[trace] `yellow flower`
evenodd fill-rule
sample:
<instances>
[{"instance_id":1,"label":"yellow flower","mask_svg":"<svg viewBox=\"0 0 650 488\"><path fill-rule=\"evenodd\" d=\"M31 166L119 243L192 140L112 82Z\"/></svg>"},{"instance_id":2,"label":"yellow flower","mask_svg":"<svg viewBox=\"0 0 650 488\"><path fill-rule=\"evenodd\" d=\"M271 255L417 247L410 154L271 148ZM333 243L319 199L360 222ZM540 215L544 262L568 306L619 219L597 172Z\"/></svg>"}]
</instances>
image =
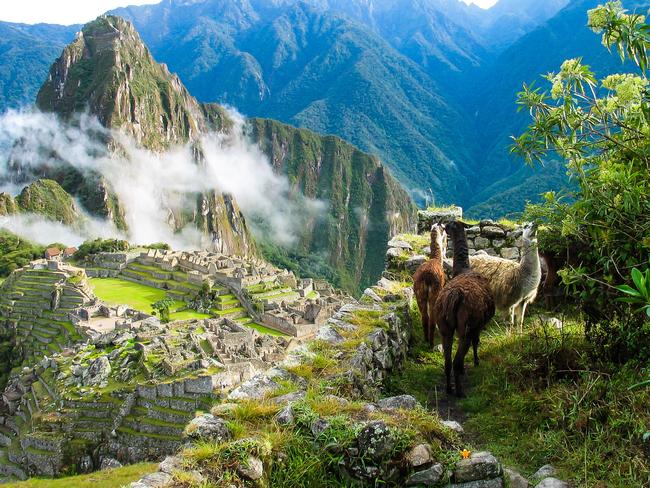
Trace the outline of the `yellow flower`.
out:
<instances>
[{"instance_id":1,"label":"yellow flower","mask_svg":"<svg viewBox=\"0 0 650 488\"><path fill-rule=\"evenodd\" d=\"M467 459L470 457L471 453L469 450L465 449L463 449L460 453L463 459Z\"/></svg>"}]
</instances>

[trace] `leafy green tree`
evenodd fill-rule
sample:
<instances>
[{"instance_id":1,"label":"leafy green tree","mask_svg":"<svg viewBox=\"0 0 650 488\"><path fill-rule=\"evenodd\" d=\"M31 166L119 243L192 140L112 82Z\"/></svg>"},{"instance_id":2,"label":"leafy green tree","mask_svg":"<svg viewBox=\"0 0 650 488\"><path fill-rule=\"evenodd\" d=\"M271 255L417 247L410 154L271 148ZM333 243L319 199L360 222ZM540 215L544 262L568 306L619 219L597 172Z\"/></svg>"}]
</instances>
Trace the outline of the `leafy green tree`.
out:
<instances>
[{"instance_id":1,"label":"leafy green tree","mask_svg":"<svg viewBox=\"0 0 650 488\"><path fill-rule=\"evenodd\" d=\"M0 277L4 277L8 275L16 269L26 265L31 261L35 259L42 258L46 247L35 244L9 232L4 230L0 230Z\"/></svg>"},{"instance_id":2,"label":"leafy green tree","mask_svg":"<svg viewBox=\"0 0 650 488\"><path fill-rule=\"evenodd\" d=\"M151 306L154 311L154 314L159 314L160 318L163 323L168 323L170 320L170 308L175 302L169 298L165 298L153 303Z\"/></svg>"},{"instance_id":3,"label":"leafy green tree","mask_svg":"<svg viewBox=\"0 0 650 488\"><path fill-rule=\"evenodd\" d=\"M589 11L589 26L602 36L602 43L636 68L633 73L612 74L600 79L579 58L565 61L558 72L545 75L551 86L550 91L525 85L518 98L519 107L528 111L533 121L526 132L514 140L513 151L523 156L529 164L541 163L558 155L566 160L569 175L577 184L578 190L571 194L546 193L544 203L528 207L526 215L546 223L546 232L541 235L541 245L571 259L561 275L571 294L581 301L590 315L590 324L601 324L587 331L609 346L616 342L615 356L649 353L646 346L642 353L637 346L642 339L650 339L648 324L640 325L645 314L631 315L615 298L620 295L618 286L631 284L631 270L636 267L648 267L650 247L650 96L646 72L650 42L650 29L643 15L627 13L620 2L614 1ZM613 316L624 322L616 334L611 327Z\"/></svg>"}]
</instances>

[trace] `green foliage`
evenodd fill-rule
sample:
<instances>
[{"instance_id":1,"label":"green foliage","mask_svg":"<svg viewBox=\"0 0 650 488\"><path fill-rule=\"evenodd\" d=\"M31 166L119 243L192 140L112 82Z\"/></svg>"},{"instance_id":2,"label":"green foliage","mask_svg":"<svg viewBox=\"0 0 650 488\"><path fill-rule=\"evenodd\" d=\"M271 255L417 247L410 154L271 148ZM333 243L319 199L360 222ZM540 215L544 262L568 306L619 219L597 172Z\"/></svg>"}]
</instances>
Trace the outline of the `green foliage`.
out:
<instances>
[{"instance_id":1,"label":"green foliage","mask_svg":"<svg viewBox=\"0 0 650 488\"><path fill-rule=\"evenodd\" d=\"M26 265L31 261L42 257L45 250L45 246L36 245L5 230L0 229L0 277L7 276L16 269Z\"/></svg>"},{"instance_id":2,"label":"green foliage","mask_svg":"<svg viewBox=\"0 0 650 488\"><path fill-rule=\"evenodd\" d=\"M158 242L160 243L155 243L147 245L141 246L146 249L163 250L170 250L171 246L169 244L162 242Z\"/></svg>"},{"instance_id":3,"label":"green foliage","mask_svg":"<svg viewBox=\"0 0 650 488\"><path fill-rule=\"evenodd\" d=\"M154 311L154 315L157 312L161 319L162 323L168 323L170 320L170 308L174 305L175 301L169 298L165 298L152 303L151 307Z\"/></svg>"},{"instance_id":4,"label":"green foliage","mask_svg":"<svg viewBox=\"0 0 650 488\"><path fill-rule=\"evenodd\" d=\"M618 290L628 296L619 298L620 301L631 304L640 306L639 311L645 311L649 318L650 316L650 269L646 269L645 274L635 268L632 271L632 280L635 286L634 288L628 285L621 285L617 287Z\"/></svg>"},{"instance_id":5,"label":"green foliage","mask_svg":"<svg viewBox=\"0 0 650 488\"><path fill-rule=\"evenodd\" d=\"M525 133L515 139L513 151L525 157L530 164L544 160L552 152L565 158L569 173L579 187L575 192L564 194L546 193L544 204L530 206L526 215L546 225L540 236L542 248L570 258L560 274L571 295L580 301L589 312L592 326L586 330L594 341L605 346L616 344L617 357L627 346L633 350L618 357L623 360L646 349L638 347L638 341L647 342L650 336L640 316L630 317L617 300L618 286L630 284L629 270L647 262L650 249L650 166L650 97L645 69L645 52L650 44L644 16L626 14L619 2L609 2L589 12L590 25L596 32L603 32L603 43L610 48L615 46L623 57L629 56L638 67L637 74L613 74L598 80L593 72L577 58L565 61L558 73L550 73L546 77L551 84L550 93L525 84L517 102L532 115L533 123Z\"/></svg>"},{"instance_id":6,"label":"green foliage","mask_svg":"<svg viewBox=\"0 0 650 488\"><path fill-rule=\"evenodd\" d=\"M98 238L96 239L86 241L80 245L75 257L78 259L82 259L89 255L104 252L115 252L128 251L130 247L129 243L125 240L111 239L104 239Z\"/></svg>"}]
</instances>

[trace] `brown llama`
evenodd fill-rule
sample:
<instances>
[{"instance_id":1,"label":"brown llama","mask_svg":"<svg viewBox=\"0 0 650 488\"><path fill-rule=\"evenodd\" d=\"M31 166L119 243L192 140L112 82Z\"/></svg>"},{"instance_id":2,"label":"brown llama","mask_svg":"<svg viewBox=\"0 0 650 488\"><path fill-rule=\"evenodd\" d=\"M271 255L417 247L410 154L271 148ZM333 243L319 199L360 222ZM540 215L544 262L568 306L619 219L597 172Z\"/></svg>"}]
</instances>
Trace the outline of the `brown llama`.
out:
<instances>
[{"instance_id":1,"label":"brown llama","mask_svg":"<svg viewBox=\"0 0 650 488\"><path fill-rule=\"evenodd\" d=\"M441 291L434 307L434 313L438 327L442 336L445 365L446 385L447 393L453 392L451 380L452 354L454 334L458 334L458 347L453 362L455 388L457 397L464 397L461 380L464 373L464 360L469 348L473 345L474 361L475 366L479 365L478 350L479 338L482 331L495 314L495 302L490 289L488 280L478 273L470 269L468 246L465 231L466 224L456 221L446 225L445 230L452 241L454 250L453 263L453 277Z\"/></svg>"},{"instance_id":2,"label":"brown llama","mask_svg":"<svg viewBox=\"0 0 650 488\"><path fill-rule=\"evenodd\" d=\"M430 252L429 259L418 268L413 277L414 283L413 287L416 299L421 316L425 340L432 346L434 345L435 321L433 314L434 307L440 290L444 287L445 281L445 274L443 268L443 260L445 249L445 232L443 226L439 224L434 224L431 229L431 233Z\"/></svg>"}]
</instances>

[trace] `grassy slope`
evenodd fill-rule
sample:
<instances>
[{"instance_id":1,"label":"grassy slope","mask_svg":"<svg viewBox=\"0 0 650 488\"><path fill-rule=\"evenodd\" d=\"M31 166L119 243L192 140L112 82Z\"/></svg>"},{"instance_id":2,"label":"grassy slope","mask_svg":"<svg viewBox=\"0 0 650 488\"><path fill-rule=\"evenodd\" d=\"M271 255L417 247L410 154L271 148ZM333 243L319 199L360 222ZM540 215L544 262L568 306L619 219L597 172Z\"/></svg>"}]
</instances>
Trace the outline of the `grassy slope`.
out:
<instances>
[{"instance_id":1,"label":"grassy slope","mask_svg":"<svg viewBox=\"0 0 650 488\"><path fill-rule=\"evenodd\" d=\"M10 488L118 488L138 479L147 474L155 471L158 466L154 463L140 463L106 471L101 471L85 475L72 476L59 479L40 479L34 478L23 482L4 484L3 487Z\"/></svg>"},{"instance_id":2,"label":"grassy slope","mask_svg":"<svg viewBox=\"0 0 650 488\"><path fill-rule=\"evenodd\" d=\"M531 476L543 464L550 463L560 470L560 477L574 481L576 487L603 488L650 486L650 465L648 454L643 452L641 437L650 427L650 388L628 391L629 386L637 383L647 376L642 367L614 368L589 359L581 322L576 319L567 320L563 332L542 328L536 315L531 313L524 336L513 335L494 321L483 335L479 352L482 363L477 369L471 363L471 352L466 359L468 397L460 402L448 401L444 389L443 362L442 354L425 346L420 337L403 372L393 378L389 386L392 393L411 393L430 408L439 410L441 417L462 420L469 441L477 448L490 450L506 464L517 468L525 475Z\"/></svg>"},{"instance_id":3,"label":"grassy slope","mask_svg":"<svg viewBox=\"0 0 650 488\"><path fill-rule=\"evenodd\" d=\"M100 299L105 301L110 304L125 304L143 312L148 313L152 312L151 304L166 297L166 291L120 279L112 278L95 278L90 280L94 292ZM208 318L211 316L190 311L184 311L182 312L175 312L170 314L171 320L183 320L195 318ZM175 301L171 311L183 306L184 302Z\"/></svg>"}]
</instances>

